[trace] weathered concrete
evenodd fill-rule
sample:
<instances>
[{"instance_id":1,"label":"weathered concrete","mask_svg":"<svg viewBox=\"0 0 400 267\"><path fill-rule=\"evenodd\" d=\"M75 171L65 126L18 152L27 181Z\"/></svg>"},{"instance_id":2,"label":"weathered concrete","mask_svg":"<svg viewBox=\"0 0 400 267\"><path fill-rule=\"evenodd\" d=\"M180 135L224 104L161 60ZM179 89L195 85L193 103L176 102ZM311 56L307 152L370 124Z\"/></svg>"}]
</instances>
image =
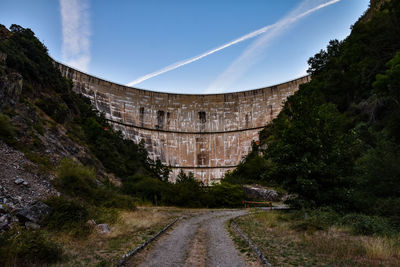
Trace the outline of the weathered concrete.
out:
<instances>
[{"instance_id":1,"label":"weathered concrete","mask_svg":"<svg viewBox=\"0 0 400 267\"><path fill-rule=\"evenodd\" d=\"M106 118L110 120L115 128L122 131L125 136L137 142L144 139L149 154L152 159L160 159L163 163L172 167L173 171L171 179L174 180L180 169L193 172L197 178L208 184L219 180L227 170L232 170L251 149L251 142L258 140L258 132L274 118L278 115L286 98L298 90L299 85L310 80L310 75L292 81L269 87L253 90L234 93L199 95L164 93L133 88L113 83L84 73L62 64L56 63L62 74L74 82L74 90L90 98L94 106L100 111L105 113Z\"/></svg>"}]
</instances>

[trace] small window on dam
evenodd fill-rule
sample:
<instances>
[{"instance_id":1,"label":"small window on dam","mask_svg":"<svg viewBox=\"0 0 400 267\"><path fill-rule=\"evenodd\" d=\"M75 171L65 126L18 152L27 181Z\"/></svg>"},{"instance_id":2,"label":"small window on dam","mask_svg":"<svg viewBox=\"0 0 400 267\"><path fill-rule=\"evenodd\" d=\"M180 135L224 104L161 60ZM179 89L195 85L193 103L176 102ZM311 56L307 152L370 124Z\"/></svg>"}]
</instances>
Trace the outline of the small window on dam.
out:
<instances>
[{"instance_id":1,"label":"small window on dam","mask_svg":"<svg viewBox=\"0 0 400 267\"><path fill-rule=\"evenodd\" d=\"M157 112L157 123L156 128L158 129L162 129L164 125L164 115L165 115L164 111L160 110L158 111Z\"/></svg>"},{"instance_id":2,"label":"small window on dam","mask_svg":"<svg viewBox=\"0 0 400 267\"><path fill-rule=\"evenodd\" d=\"M199 113L198 111L199 121L200 122L199 129L200 131L204 131L205 129L206 117L206 113L204 111L200 111Z\"/></svg>"},{"instance_id":3,"label":"small window on dam","mask_svg":"<svg viewBox=\"0 0 400 267\"><path fill-rule=\"evenodd\" d=\"M144 125L144 107L140 107L139 112L139 122L141 127L145 126Z\"/></svg>"},{"instance_id":4,"label":"small window on dam","mask_svg":"<svg viewBox=\"0 0 400 267\"><path fill-rule=\"evenodd\" d=\"M205 123L206 121L206 113L204 111L200 111L199 113L198 111L199 119L200 123Z\"/></svg>"}]
</instances>

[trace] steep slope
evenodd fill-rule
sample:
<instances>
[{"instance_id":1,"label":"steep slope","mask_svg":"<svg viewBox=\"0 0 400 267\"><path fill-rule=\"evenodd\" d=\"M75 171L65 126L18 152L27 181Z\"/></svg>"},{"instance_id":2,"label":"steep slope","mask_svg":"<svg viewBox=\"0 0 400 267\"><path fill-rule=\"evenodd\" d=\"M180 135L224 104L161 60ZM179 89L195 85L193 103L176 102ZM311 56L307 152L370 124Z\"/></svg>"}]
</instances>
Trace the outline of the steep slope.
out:
<instances>
[{"instance_id":1,"label":"steep slope","mask_svg":"<svg viewBox=\"0 0 400 267\"><path fill-rule=\"evenodd\" d=\"M0 25L0 147L1 153L0 162L2 169L0 173L0 201L2 208L10 211L23 208L40 199L45 199L52 195L61 195L54 187L58 166L64 158L74 159L76 163L84 165L95 170L96 187L113 183L119 185L120 181L117 177L124 178L138 173L152 177L158 177L157 170L163 170L163 166L155 166L148 160L147 153L141 146L122 138L121 134L112 130L103 117L92 109L89 100L71 91L71 82L63 78L55 67L43 44L38 41L31 30L12 24L11 31ZM66 194L71 196L76 194L63 189L58 182L58 188ZM117 194L118 189L109 189L113 191Z\"/></svg>"}]
</instances>

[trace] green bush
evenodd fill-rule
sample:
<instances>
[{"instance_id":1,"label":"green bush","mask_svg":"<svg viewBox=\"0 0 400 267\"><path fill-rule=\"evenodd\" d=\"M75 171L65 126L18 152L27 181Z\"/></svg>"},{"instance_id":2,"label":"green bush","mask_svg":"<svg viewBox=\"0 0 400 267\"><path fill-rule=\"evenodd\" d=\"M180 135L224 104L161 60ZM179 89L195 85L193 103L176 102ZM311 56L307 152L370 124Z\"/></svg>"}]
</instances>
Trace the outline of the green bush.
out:
<instances>
[{"instance_id":1,"label":"green bush","mask_svg":"<svg viewBox=\"0 0 400 267\"><path fill-rule=\"evenodd\" d=\"M53 99L49 98L45 99L42 99L35 103L41 109L48 115L57 122L60 123L64 123L67 119L69 115L69 111L68 106L64 103L61 102L59 103Z\"/></svg>"},{"instance_id":2,"label":"green bush","mask_svg":"<svg viewBox=\"0 0 400 267\"><path fill-rule=\"evenodd\" d=\"M171 184L169 194L167 199L170 204L179 206L192 207L203 207L208 205L210 203L206 203L206 200L204 199L205 195L204 185L200 182L195 179L193 173L191 172L187 175L181 170L177 177L176 184Z\"/></svg>"},{"instance_id":3,"label":"green bush","mask_svg":"<svg viewBox=\"0 0 400 267\"><path fill-rule=\"evenodd\" d=\"M56 182L59 189L70 196L77 197L82 199L89 204L99 207L133 210L136 208L134 199L130 196L121 194L118 188L116 188L110 184L105 185L96 183L96 175L93 169L87 167L75 162L70 159L63 159L57 171L58 175Z\"/></svg>"},{"instance_id":4,"label":"green bush","mask_svg":"<svg viewBox=\"0 0 400 267\"><path fill-rule=\"evenodd\" d=\"M15 135L15 130L10 121L10 118L6 115L2 113L0 113L0 140L1 140L10 145L14 145L16 142Z\"/></svg>"},{"instance_id":5,"label":"green bush","mask_svg":"<svg viewBox=\"0 0 400 267\"><path fill-rule=\"evenodd\" d=\"M33 162L37 164L39 169L39 173L47 174L54 170L55 168L53 164L47 156L39 155L41 154L30 151L26 151L24 154L26 158Z\"/></svg>"},{"instance_id":6,"label":"green bush","mask_svg":"<svg viewBox=\"0 0 400 267\"><path fill-rule=\"evenodd\" d=\"M213 205L215 207L237 207L242 205L241 202L245 199L245 195L244 191L242 187L237 185L233 185L225 182L221 182L223 183L217 184L212 186L209 191L212 197Z\"/></svg>"},{"instance_id":7,"label":"green bush","mask_svg":"<svg viewBox=\"0 0 400 267\"><path fill-rule=\"evenodd\" d=\"M0 266L20 266L45 265L55 263L61 260L63 255L63 251L60 245L55 243L48 239L45 232L42 230L27 230L20 228L14 228L6 232L0 234Z\"/></svg>"},{"instance_id":8,"label":"green bush","mask_svg":"<svg viewBox=\"0 0 400 267\"><path fill-rule=\"evenodd\" d=\"M163 182L158 179L146 176L134 175L123 180L122 192L131 196L139 198L143 201L149 201L156 205L161 203L163 197L168 198L165 194L169 188L169 184Z\"/></svg>"},{"instance_id":9,"label":"green bush","mask_svg":"<svg viewBox=\"0 0 400 267\"><path fill-rule=\"evenodd\" d=\"M119 219L120 218L118 210L114 208L110 208L102 207L91 206L88 210L89 212L90 218L94 219L96 223L103 223L112 224L116 223Z\"/></svg>"},{"instance_id":10,"label":"green bush","mask_svg":"<svg viewBox=\"0 0 400 267\"><path fill-rule=\"evenodd\" d=\"M135 199L131 196L119 193L119 189L111 187L101 186L96 187L98 188L93 188L91 195L92 195L91 199L87 199L87 201L94 205L103 207L108 208L113 208L129 210L135 210L136 208Z\"/></svg>"},{"instance_id":11,"label":"green bush","mask_svg":"<svg viewBox=\"0 0 400 267\"><path fill-rule=\"evenodd\" d=\"M340 219L340 215L332 209L328 207L323 207L315 210L309 209L304 209L296 211L291 212L288 217L293 221L291 228L297 231L305 231L312 232L318 230L322 230L326 229L330 226L337 224Z\"/></svg>"},{"instance_id":12,"label":"green bush","mask_svg":"<svg viewBox=\"0 0 400 267\"><path fill-rule=\"evenodd\" d=\"M394 230L388 220L382 217L375 216L371 216L360 214L347 214L342 218L341 223L344 225L348 225L351 227L353 234L372 235L389 235L394 233Z\"/></svg>"},{"instance_id":13,"label":"green bush","mask_svg":"<svg viewBox=\"0 0 400 267\"><path fill-rule=\"evenodd\" d=\"M87 198L91 198L93 190L96 186L96 177L94 169L89 168L79 164L70 159L66 158L62 160L60 165L57 171L58 177L56 183L60 190L72 196L79 196Z\"/></svg>"},{"instance_id":14,"label":"green bush","mask_svg":"<svg viewBox=\"0 0 400 267\"><path fill-rule=\"evenodd\" d=\"M93 219L89 215L89 210L81 203L75 200L69 200L63 197L52 197L46 200L46 202L54 211L43 220L43 225L49 229L54 230L66 232L70 233L75 236L82 236L84 237L90 234L93 228L86 222L90 219Z\"/></svg>"}]
</instances>

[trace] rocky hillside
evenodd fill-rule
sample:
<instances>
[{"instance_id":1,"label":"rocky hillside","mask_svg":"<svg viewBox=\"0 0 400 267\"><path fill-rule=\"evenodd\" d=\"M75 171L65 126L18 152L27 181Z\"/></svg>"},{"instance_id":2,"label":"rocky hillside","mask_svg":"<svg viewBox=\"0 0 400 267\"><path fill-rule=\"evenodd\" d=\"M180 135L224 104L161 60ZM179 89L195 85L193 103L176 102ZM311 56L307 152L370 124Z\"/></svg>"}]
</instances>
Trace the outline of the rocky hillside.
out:
<instances>
[{"instance_id":1,"label":"rocky hillside","mask_svg":"<svg viewBox=\"0 0 400 267\"><path fill-rule=\"evenodd\" d=\"M64 192L59 192L54 181L57 175L57 169L62 159L66 158L75 160L76 164L80 164L93 168L96 173L96 184L120 183L119 177L140 173L152 176L157 174L147 157L147 153L144 149L130 141L124 140L120 134L112 130L102 116L93 110L88 100L72 92L71 87L71 82L63 78L53 65L52 60L48 55L45 46L37 40L32 31L15 25L11 26L10 31L0 24L0 186L0 213L8 213L0 218L0 230L9 228L10 224L18 220L14 215L19 211L41 200L47 199L53 195L58 196ZM162 170L162 165L157 167Z\"/></svg>"}]
</instances>

